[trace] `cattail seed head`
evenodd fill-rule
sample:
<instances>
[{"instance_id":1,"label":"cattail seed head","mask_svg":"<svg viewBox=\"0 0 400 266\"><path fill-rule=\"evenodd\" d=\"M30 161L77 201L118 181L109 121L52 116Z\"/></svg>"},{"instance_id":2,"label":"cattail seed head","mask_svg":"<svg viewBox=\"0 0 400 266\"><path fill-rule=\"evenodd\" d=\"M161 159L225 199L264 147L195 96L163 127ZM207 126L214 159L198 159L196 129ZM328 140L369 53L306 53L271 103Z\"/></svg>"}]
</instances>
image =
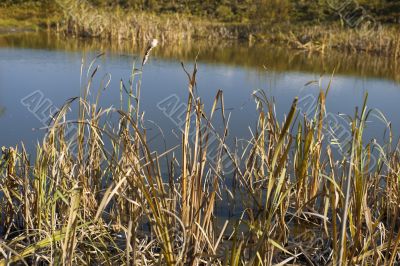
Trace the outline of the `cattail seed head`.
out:
<instances>
[{"instance_id":1,"label":"cattail seed head","mask_svg":"<svg viewBox=\"0 0 400 266\"><path fill-rule=\"evenodd\" d=\"M158 44L158 40L157 39L153 39L151 42L150 46L153 48L155 48Z\"/></svg>"},{"instance_id":2,"label":"cattail seed head","mask_svg":"<svg viewBox=\"0 0 400 266\"><path fill-rule=\"evenodd\" d=\"M156 39L152 39L152 40L148 46L148 48L147 48L143 57L142 64L142 68L145 65L148 60L150 53L150 51L158 45L158 40Z\"/></svg>"}]
</instances>

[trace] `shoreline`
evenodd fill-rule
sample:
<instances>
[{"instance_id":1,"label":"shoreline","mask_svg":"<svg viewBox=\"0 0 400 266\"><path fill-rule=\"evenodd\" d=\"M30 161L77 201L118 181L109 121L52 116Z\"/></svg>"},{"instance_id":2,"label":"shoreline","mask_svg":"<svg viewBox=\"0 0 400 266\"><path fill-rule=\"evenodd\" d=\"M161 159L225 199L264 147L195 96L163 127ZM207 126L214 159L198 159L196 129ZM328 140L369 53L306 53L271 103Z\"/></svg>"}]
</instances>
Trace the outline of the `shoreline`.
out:
<instances>
[{"instance_id":1,"label":"shoreline","mask_svg":"<svg viewBox=\"0 0 400 266\"><path fill-rule=\"evenodd\" d=\"M212 19L184 14L158 14L147 12L131 12L119 9L92 8L83 2L80 6L71 6L63 15L57 6L45 7L33 4L26 4L6 6L0 6L0 13L13 15L0 15L0 34L46 30L64 34L69 37L83 38L88 39L94 38L103 39L118 43L123 41L138 42L146 42L156 37L162 43L168 42L181 43L188 41L234 41L254 43L267 43L295 49L323 53L330 50L341 52L361 53L389 57L397 60L400 56L400 32L395 24L384 24L376 31L357 30L343 25L338 21L324 22L317 24L304 23L293 24L289 22L256 24L252 23L222 22Z\"/></svg>"},{"instance_id":2,"label":"shoreline","mask_svg":"<svg viewBox=\"0 0 400 266\"><path fill-rule=\"evenodd\" d=\"M25 28L7 27L1 27L0 25L0 34L2 35L11 34L24 33L28 33L37 32L39 31L31 28Z\"/></svg>"}]
</instances>

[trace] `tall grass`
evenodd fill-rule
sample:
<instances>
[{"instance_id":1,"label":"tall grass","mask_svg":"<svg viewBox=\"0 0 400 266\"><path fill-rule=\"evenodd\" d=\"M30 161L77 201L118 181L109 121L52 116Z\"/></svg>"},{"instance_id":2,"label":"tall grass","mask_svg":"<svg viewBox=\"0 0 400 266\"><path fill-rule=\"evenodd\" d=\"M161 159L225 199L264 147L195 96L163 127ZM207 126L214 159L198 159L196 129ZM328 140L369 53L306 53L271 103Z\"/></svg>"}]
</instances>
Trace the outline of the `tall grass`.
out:
<instances>
[{"instance_id":1,"label":"tall grass","mask_svg":"<svg viewBox=\"0 0 400 266\"><path fill-rule=\"evenodd\" d=\"M343 27L334 24L332 25L316 25L308 27L294 27L291 29L283 32L277 40L281 42L286 42L292 47L299 49L322 52L323 53L332 50L351 52L355 52L375 55L384 56L394 60L398 59L400 55L400 37L399 32L395 27L388 25L382 25L378 30L355 29Z\"/></svg>"},{"instance_id":2,"label":"tall grass","mask_svg":"<svg viewBox=\"0 0 400 266\"><path fill-rule=\"evenodd\" d=\"M177 43L194 38L211 39L219 38L230 39L236 39L239 35L238 29L247 27L242 27L221 23L214 20L210 21L186 14L179 13L167 14L157 14L149 12L141 12L120 7L100 8L92 6L88 1L81 1L58 0L57 3L61 8L64 14L62 16L64 19L57 24L57 30L73 36L82 37L99 38L113 41L119 43L124 41L135 42L139 42L148 41L152 38L156 37L162 42L168 41Z\"/></svg>"},{"instance_id":3,"label":"tall grass","mask_svg":"<svg viewBox=\"0 0 400 266\"><path fill-rule=\"evenodd\" d=\"M273 21L277 18L267 17L272 20L266 24L264 19L259 20L255 14L249 22L223 23L215 19L207 20L203 18L180 13L168 14L156 14L131 10L118 7L110 8L97 8L84 1L57 0L57 3L62 7L64 19L62 23L57 23L57 29L69 35L84 37L100 38L120 43L124 41L134 42L147 41L154 37L159 38L162 43L167 42L179 43L189 40L198 39L209 40L213 42L217 39L237 39L245 40L252 44L256 42L285 44L293 48L311 51L324 52L332 50L351 52L360 52L387 57L397 60L400 55L400 37L398 29L390 24L383 24L378 29L356 28L351 28L334 21L320 23L314 22L310 25L305 23L293 23L288 25ZM264 3L257 9L263 17L267 13L276 13L277 17L284 15L274 10L268 10L268 5ZM282 3L272 3L271 7L281 10L280 5L286 5Z\"/></svg>"},{"instance_id":4,"label":"tall grass","mask_svg":"<svg viewBox=\"0 0 400 266\"><path fill-rule=\"evenodd\" d=\"M0 239L0 266L19 262L26 265L37 264L90 265L96 264L151 265L265 265L294 263L312 265L394 265L400 262L399 251L400 238L398 223L400 162L399 144L390 141L383 146L365 142L363 134L369 114L366 104L349 119L351 138L342 155L332 152L330 147L335 143L326 143L326 99L329 95L329 89L320 92L316 107L308 117L299 111L296 97L283 122L277 119L274 105L262 91L253 95L257 104L258 120L243 153L226 143L229 130L229 116L225 113L223 93L219 91L210 110L206 110L196 88L197 65L190 71L184 69L188 77L188 85L186 119L180 145L167 150L161 154L150 149L140 107L141 75L145 68L143 59L140 69L133 67L128 86L121 83L121 103L119 109L100 107L98 100L107 83L95 91L92 84L97 70L93 61L89 66L81 96L69 100L52 119L45 137L38 147L33 164L23 145L3 149L0 164ZM218 205L226 207L227 202L237 204L240 214L227 217L217 214ZM212 124L217 118L223 121L223 130L217 130ZM70 119L70 108L76 108L78 112L76 119ZM371 160L374 149L379 156L375 165ZM112 126L109 120L118 116L118 125ZM228 163L233 166L233 173L228 175L226 169ZM217 144L210 142L211 137L218 139ZM207 156L212 148L214 157ZM174 156L178 148L181 156Z\"/></svg>"}]
</instances>

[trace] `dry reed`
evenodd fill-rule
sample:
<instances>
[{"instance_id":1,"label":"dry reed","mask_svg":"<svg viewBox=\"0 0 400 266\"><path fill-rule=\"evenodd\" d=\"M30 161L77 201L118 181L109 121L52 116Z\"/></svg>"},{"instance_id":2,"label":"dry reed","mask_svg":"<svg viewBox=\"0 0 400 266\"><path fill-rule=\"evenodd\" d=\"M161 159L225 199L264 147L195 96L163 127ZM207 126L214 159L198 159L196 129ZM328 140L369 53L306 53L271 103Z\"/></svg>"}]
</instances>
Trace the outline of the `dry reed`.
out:
<instances>
[{"instance_id":1,"label":"dry reed","mask_svg":"<svg viewBox=\"0 0 400 266\"><path fill-rule=\"evenodd\" d=\"M342 156L336 155L324 146L325 106L328 89L320 93L317 105L310 119L301 116L296 98L282 123L275 117L274 106L262 91L254 95L257 104L258 122L244 152L240 154L226 143L229 119L225 115L223 94L220 90L216 96L211 110L207 111L197 94L196 85L197 65L192 72L186 71L189 83L185 126L179 146L160 154L149 149L146 130L142 126L140 104L141 70L133 68L129 85L120 91L128 97L119 110L99 107L98 98L91 102L88 95L93 94L92 84L97 68L90 69L81 97L70 99L53 118L43 142L38 145L35 159L32 166L23 146L3 149L0 161L0 213L2 222L0 228L0 266L18 262L27 265L36 264L91 265L95 264L150 265L283 265L288 263L314 265L394 265L400 262L399 251L400 236L398 224L400 160L399 145L391 141L383 146L371 143L365 144L362 136L369 113L365 106L349 121L352 147ZM241 213L228 219L216 214L216 208L228 202L238 204ZM221 134L212 126L216 116L220 116L225 126ZM218 139L213 159L208 156L211 135ZM68 110L76 105L79 111L76 120L67 120ZM234 170L232 175L226 175L223 156L228 158ZM111 127L106 122L111 115L118 116L118 127ZM379 150L377 164L371 165L372 148ZM73 124L74 138L67 138L66 132ZM175 149L180 149L181 157L174 156ZM194 134L194 142L190 141L189 134Z\"/></svg>"}]
</instances>

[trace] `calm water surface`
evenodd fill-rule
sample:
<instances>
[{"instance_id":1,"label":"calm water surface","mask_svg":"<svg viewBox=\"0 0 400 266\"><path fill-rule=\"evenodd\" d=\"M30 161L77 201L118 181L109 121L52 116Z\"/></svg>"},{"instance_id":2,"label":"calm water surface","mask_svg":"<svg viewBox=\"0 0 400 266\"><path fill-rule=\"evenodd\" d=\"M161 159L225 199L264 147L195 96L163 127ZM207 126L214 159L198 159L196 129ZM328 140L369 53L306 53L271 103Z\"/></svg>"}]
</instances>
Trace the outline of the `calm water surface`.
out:
<instances>
[{"instance_id":1,"label":"calm water surface","mask_svg":"<svg viewBox=\"0 0 400 266\"><path fill-rule=\"evenodd\" d=\"M345 55L340 53L324 54L312 54L301 51L284 49L266 45L262 46L232 43L221 44L199 43L166 44L156 48L143 73L142 82L142 109L145 113L148 129L156 147L161 144L159 131L153 122L163 129L169 147L179 142L174 132L179 130L179 116L167 117L157 105L168 103L178 104L185 103L187 98L187 78L180 64L183 60L190 70L194 59L198 53L198 92L209 109L219 88L224 92L225 106L231 114L230 127L230 135L240 138L249 137L249 126L254 127L258 118L252 93L255 89L263 89L269 97L277 103L276 113L282 119L289 110L293 98L297 96L301 98L318 95L319 88L317 84L305 86L308 82L322 78L321 86L325 89L335 68L336 70L327 103L328 112L333 114L344 113L352 115L356 106L361 106L366 92L369 94L368 107L380 109L392 123L395 133L400 129L400 87L398 83L400 79L400 73L396 63L388 59L362 55ZM120 105L120 82L121 78L127 85L133 63L142 49L130 44L114 45L93 41L71 40L46 34L31 33L27 34L0 35L0 146L11 146L24 142L30 152L34 152L34 146L44 133L43 127L48 118L48 106L62 106L66 99L80 95L80 76L82 57L88 61L101 51L107 54L95 63L100 66L94 85L95 90L99 87L101 79L108 72L111 76L111 82L107 90L103 92L101 103L104 107ZM44 105L33 114L20 101L35 92L40 93L41 101ZM377 119L371 119L367 137L382 139L385 126Z\"/></svg>"}]
</instances>

